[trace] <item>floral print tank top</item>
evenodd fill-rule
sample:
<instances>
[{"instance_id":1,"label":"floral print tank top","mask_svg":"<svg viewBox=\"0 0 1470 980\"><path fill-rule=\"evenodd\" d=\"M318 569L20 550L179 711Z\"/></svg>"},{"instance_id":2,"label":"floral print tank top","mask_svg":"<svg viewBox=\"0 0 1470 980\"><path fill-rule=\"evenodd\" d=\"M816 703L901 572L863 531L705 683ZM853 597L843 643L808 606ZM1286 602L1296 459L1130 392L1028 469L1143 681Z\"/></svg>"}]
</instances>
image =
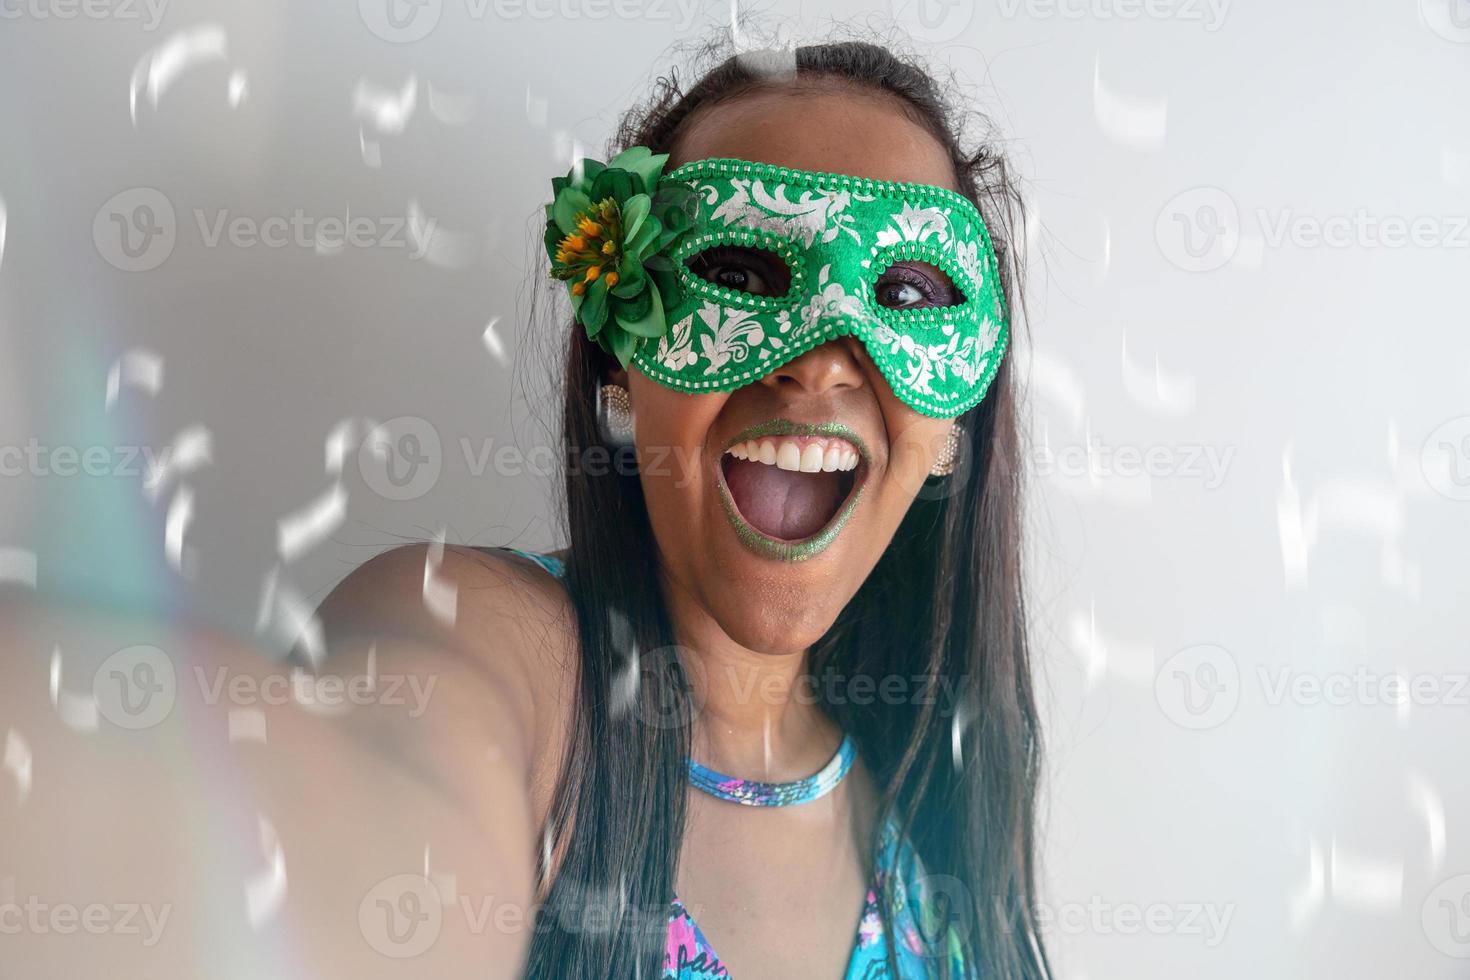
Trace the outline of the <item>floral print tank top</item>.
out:
<instances>
[{"instance_id":1,"label":"floral print tank top","mask_svg":"<svg viewBox=\"0 0 1470 980\"><path fill-rule=\"evenodd\" d=\"M941 975L941 961L947 961L948 976L957 980L973 980L977 975L968 951L954 927L938 914L936 896L927 893L924 866L908 841L901 839L893 822L886 822L879 835L873 881L868 893L844 980L920 980ZM671 901L661 980L733 980L730 973L683 903L676 897ZM509 548L505 549L538 564L560 580L566 572L560 558ZM879 909L880 896L891 889L893 936L887 935ZM890 942L894 944L899 970L897 977L891 972L887 956ZM743 977L734 980L755 980Z\"/></svg>"}]
</instances>

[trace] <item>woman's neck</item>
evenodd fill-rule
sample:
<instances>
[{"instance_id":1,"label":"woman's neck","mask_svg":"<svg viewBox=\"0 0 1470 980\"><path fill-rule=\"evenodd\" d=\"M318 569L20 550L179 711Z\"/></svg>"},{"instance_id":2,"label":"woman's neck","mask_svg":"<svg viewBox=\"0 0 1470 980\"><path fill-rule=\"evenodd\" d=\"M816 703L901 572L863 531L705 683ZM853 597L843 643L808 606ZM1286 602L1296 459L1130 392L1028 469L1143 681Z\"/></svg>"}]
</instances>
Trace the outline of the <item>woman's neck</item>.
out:
<instances>
[{"instance_id":1,"label":"woman's neck","mask_svg":"<svg viewBox=\"0 0 1470 980\"><path fill-rule=\"evenodd\" d=\"M690 593L665 577L667 605L691 687L694 710L692 756L708 767L743 778L779 782L807 777L827 763L841 743L842 731L825 713L807 675L808 650L767 654L751 650L733 640Z\"/></svg>"}]
</instances>

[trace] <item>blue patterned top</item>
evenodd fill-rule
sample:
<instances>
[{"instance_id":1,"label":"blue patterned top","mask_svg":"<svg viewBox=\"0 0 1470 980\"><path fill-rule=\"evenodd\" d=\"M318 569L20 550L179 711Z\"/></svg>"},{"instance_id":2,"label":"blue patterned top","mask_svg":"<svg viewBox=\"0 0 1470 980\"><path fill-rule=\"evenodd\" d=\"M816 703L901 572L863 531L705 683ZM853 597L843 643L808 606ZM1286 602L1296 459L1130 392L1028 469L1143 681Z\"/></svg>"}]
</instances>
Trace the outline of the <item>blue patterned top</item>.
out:
<instances>
[{"instance_id":1,"label":"blue patterned top","mask_svg":"<svg viewBox=\"0 0 1470 980\"><path fill-rule=\"evenodd\" d=\"M926 886L929 880L919 857L907 840L902 840L893 821L886 821L881 829L876 850L874 878L869 888L844 980L920 980L939 975L939 962L948 961L949 976L958 980L974 980L978 973L955 926L938 914L940 896L930 894ZM675 895L670 906L662 980L730 980L731 975L683 903ZM887 963L889 941L880 912L880 896L891 890L890 915L894 925L899 972L895 978ZM559 580L565 579L565 564L557 557L505 548L537 564Z\"/></svg>"}]
</instances>

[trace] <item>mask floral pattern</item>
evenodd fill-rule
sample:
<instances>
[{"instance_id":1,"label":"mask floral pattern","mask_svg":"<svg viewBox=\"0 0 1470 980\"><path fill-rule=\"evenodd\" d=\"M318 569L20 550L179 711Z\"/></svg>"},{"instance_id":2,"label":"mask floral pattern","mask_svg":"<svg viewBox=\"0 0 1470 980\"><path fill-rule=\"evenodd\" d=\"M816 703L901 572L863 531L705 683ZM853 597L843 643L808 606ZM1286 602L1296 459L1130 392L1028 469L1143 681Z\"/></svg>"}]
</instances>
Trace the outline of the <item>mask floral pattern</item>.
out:
<instances>
[{"instance_id":1,"label":"mask floral pattern","mask_svg":"<svg viewBox=\"0 0 1470 980\"><path fill-rule=\"evenodd\" d=\"M994 251L983 219L968 198L943 188L804 171L736 160L700 160L663 175L660 189L683 189L689 227L668 253L677 285L665 297L666 333L638 345L632 359L642 371L667 386L690 392L723 391L752 382L816 346L847 334L858 337L896 394L919 413L953 418L979 403L998 369L1008 341L1008 321ZM792 287L782 296L755 295L708 282L685 264L703 250L725 245L773 252L789 269ZM897 310L877 303L876 284L886 269L896 262L924 262L941 270L961 295L957 305Z\"/></svg>"}]
</instances>

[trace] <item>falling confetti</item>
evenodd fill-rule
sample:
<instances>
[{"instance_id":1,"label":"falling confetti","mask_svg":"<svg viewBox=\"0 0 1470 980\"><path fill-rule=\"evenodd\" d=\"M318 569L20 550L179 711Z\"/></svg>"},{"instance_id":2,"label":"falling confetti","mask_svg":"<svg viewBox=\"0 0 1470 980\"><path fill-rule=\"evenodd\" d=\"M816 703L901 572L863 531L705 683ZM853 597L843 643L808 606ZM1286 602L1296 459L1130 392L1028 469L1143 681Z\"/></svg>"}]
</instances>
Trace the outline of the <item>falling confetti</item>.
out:
<instances>
[{"instance_id":1,"label":"falling confetti","mask_svg":"<svg viewBox=\"0 0 1470 980\"><path fill-rule=\"evenodd\" d=\"M36 588L38 572L38 561L36 553L30 550L16 547L0 547L0 584L18 584Z\"/></svg>"},{"instance_id":2,"label":"falling confetti","mask_svg":"<svg viewBox=\"0 0 1470 980\"><path fill-rule=\"evenodd\" d=\"M1100 78L1100 56L1094 59L1093 108L1095 118L1105 135L1123 145L1143 147L1164 145L1166 135L1167 100L1128 100L1110 91Z\"/></svg>"},{"instance_id":3,"label":"falling confetti","mask_svg":"<svg viewBox=\"0 0 1470 980\"><path fill-rule=\"evenodd\" d=\"M1069 619L1072 644L1087 671L1087 690L1093 690L1104 676L1110 675L1129 682L1148 683L1154 679L1154 649L1151 644L1105 637L1097 628L1095 602L1090 602L1086 614L1074 610Z\"/></svg>"},{"instance_id":4,"label":"falling confetti","mask_svg":"<svg viewBox=\"0 0 1470 980\"><path fill-rule=\"evenodd\" d=\"M139 90L145 87L150 104L156 110L161 97L170 85L189 68L205 62L224 59L227 55L227 34L219 25L203 25L190 30L179 32L141 58L135 67L130 80L129 105L132 124L137 127L137 102Z\"/></svg>"},{"instance_id":5,"label":"falling confetti","mask_svg":"<svg viewBox=\"0 0 1470 980\"><path fill-rule=\"evenodd\" d=\"M231 108L238 108L248 95L248 81L246 75L243 71L236 70L231 75L227 84L228 99Z\"/></svg>"},{"instance_id":6,"label":"falling confetti","mask_svg":"<svg viewBox=\"0 0 1470 980\"><path fill-rule=\"evenodd\" d=\"M272 918L282 903L287 891L287 879L285 858L276 830L269 820L260 815L259 820L261 847L269 866L246 882L247 915L252 929L257 930Z\"/></svg>"},{"instance_id":7,"label":"falling confetti","mask_svg":"<svg viewBox=\"0 0 1470 980\"><path fill-rule=\"evenodd\" d=\"M1313 919L1322 906L1325 893L1325 871L1321 848L1315 837L1310 837L1309 842L1309 859L1306 879L1299 890L1289 897L1289 924L1292 931L1298 933Z\"/></svg>"},{"instance_id":8,"label":"falling confetti","mask_svg":"<svg viewBox=\"0 0 1470 980\"><path fill-rule=\"evenodd\" d=\"M360 150L364 164L370 168L378 170L382 165L381 142L374 140L367 140L365 129L360 129Z\"/></svg>"},{"instance_id":9,"label":"falling confetti","mask_svg":"<svg viewBox=\"0 0 1470 980\"><path fill-rule=\"evenodd\" d=\"M418 83L416 74L410 74L402 88L396 91L375 86L368 82L365 78L358 81L353 97L353 117L369 124L380 134L401 134L416 110Z\"/></svg>"},{"instance_id":10,"label":"falling confetti","mask_svg":"<svg viewBox=\"0 0 1470 980\"><path fill-rule=\"evenodd\" d=\"M431 115L440 122L450 126L464 126L474 117L476 109L474 99L467 95L450 95L436 89L431 81L427 86L429 107Z\"/></svg>"},{"instance_id":11,"label":"falling confetti","mask_svg":"<svg viewBox=\"0 0 1470 980\"><path fill-rule=\"evenodd\" d=\"M114 363L108 372L105 407L110 411L117 400L123 386L145 391L151 396L156 395L162 388L164 363L163 358L152 352L140 349L129 349Z\"/></svg>"},{"instance_id":12,"label":"falling confetti","mask_svg":"<svg viewBox=\"0 0 1470 980\"><path fill-rule=\"evenodd\" d=\"M18 792L18 802L23 804L28 797L32 785L33 767L33 758L29 745L23 736L13 728L7 731L4 749L3 768L13 776Z\"/></svg>"},{"instance_id":13,"label":"falling confetti","mask_svg":"<svg viewBox=\"0 0 1470 980\"><path fill-rule=\"evenodd\" d=\"M99 710L94 696L89 692L85 695L76 695L62 689L62 656L59 648L54 648L50 664L49 689L51 702L63 724L76 731L93 732L99 728Z\"/></svg>"},{"instance_id":14,"label":"falling confetti","mask_svg":"<svg viewBox=\"0 0 1470 980\"><path fill-rule=\"evenodd\" d=\"M1082 424L1086 408L1086 396L1084 388L1075 371L1059 358L1040 348L1030 348L1025 370L1030 388L1040 396L1062 409L1068 421L1075 427Z\"/></svg>"},{"instance_id":15,"label":"falling confetti","mask_svg":"<svg viewBox=\"0 0 1470 980\"><path fill-rule=\"evenodd\" d=\"M407 209L408 230L415 258L422 257L435 266L449 268L465 268L473 262L478 238L474 233L447 231L440 227L437 219L427 217L416 200L410 200Z\"/></svg>"},{"instance_id":16,"label":"falling confetti","mask_svg":"<svg viewBox=\"0 0 1470 980\"><path fill-rule=\"evenodd\" d=\"M1428 839L1429 865L1431 872L1437 872L1443 867L1446 846L1445 811L1442 797L1434 785L1420 773L1411 772L1407 774L1408 792L1412 806L1423 818Z\"/></svg>"},{"instance_id":17,"label":"falling confetti","mask_svg":"<svg viewBox=\"0 0 1470 980\"><path fill-rule=\"evenodd\" d=\"M435 887L439 895L441 903L447 907L451 906L458 900L457 877L454 873L434 871L431 866L430 846L426 844L424 849L423 872L425 880Z\"/></svg>"},{"instance_id":18,"label":"falling confetti","mask_svg":"<svg viewBox=\"0 0 1470 980\"><path fill-rule=\"evenodd\" d=\"M278 522L278 551L283 562L288 564L325 539L345 521L347 510L347 493L340 482L335 484L316 500L300 511L282 518Z\"/></svg>"},{"instance_id":19,"label":"falling confetti","mask_svg":"<svg viewBox=\"0 0 1470 980\"><path fill-rule=\"evenodd\" d=\"M482 339L486 348L502 367L508 367L508 359L504 345L496 330L498 324L501 318L497 316L491 319L484 329Z\"/></svg>"},{"instance_id":20,"label":"falling confetti","mask_svg":"<svg viewBox=\"0 0 1470 980\"><path fill-rule=\"evenodd\" d=\"M433 616L446 626L453 627L457 616L457 587L452 583L438 578L436 573L442 566L446 532L442 530L427 550L424 569L423 598L426 607Z\"/></svg>"},{"instance_id":21,"label":"falling confetti","mask_svg":"<svg viewBox=\"0 0 1470 980\"><path fill-rule=\"evenodd\" d=\"M1400 860L1367 857L1351 853L1334 839L1331 844L1329 869L1330 891L1334 902L1364 911L1392 911L1400 906L1402 898L1403 864Z\"/></svg>"},{"instance_id":22,"label":"falling confetti","mask_svg":"<svg viewBox=\"0 0 1470 980\"><path fill-rule=\"evenodd\" d=\"M640 651L630 622L622 611L614 608L609 611L609 635L613 650L625 655L623 661L617 668L612 683L610 712L613 718L619 718L637 703L641 673L641 660Z\"/></svg>"},{"instance_id":23,"label":"falling confetti","mask_svg":"<svg viewBox=\"0 0 1470 980\"><path fill-rule=\"evenodd\" d=\"M267 744L267 719L263 711L258 708L236 708L230 710L228 716L228 737L230 743L251 742L262 744Z\"/></svg>"},{"instance_id":24,"label":"falling confetti","mask_svg":"<svg viewBox=\"0 0 1470 980\"><path fill-rule=\"evenodd\" d=\"M165 555L170 565L184 577L191 578L193 574L193 551L186 554L184 538L193 519L194 498L192 490L186 486L181 486L176 492L170 504L165 520L165 540L164 545Z\"/></svg>"},{"instance_id":25,"label":"falling confetti","mask_svg":"<svg viewBox=\"0 0 1470 980\"><path fill-rule=\"evenodd\" d=\"M185 475L213 462L212 451L212 432L202 425L194 425L180 432L173 441L160 455L144 485L145 494L155 502L162 490L174 479Z\"/></svg>"},{"instance_id":26,"label":"falling confetti","mask_svg":"<svg viewBox=\"0 0 1470 980\"><path fill-rule=\"evenodd\" d=\"M1187 415L1195 406L1195 379L1190 374L1167 372L1155 356L1152 373L1137 364L1129 358L1126 333L1124 334L1121 354L1123 387L1135 404L1155 414L1166 416Z\"/></svg>"}]
</instances>

